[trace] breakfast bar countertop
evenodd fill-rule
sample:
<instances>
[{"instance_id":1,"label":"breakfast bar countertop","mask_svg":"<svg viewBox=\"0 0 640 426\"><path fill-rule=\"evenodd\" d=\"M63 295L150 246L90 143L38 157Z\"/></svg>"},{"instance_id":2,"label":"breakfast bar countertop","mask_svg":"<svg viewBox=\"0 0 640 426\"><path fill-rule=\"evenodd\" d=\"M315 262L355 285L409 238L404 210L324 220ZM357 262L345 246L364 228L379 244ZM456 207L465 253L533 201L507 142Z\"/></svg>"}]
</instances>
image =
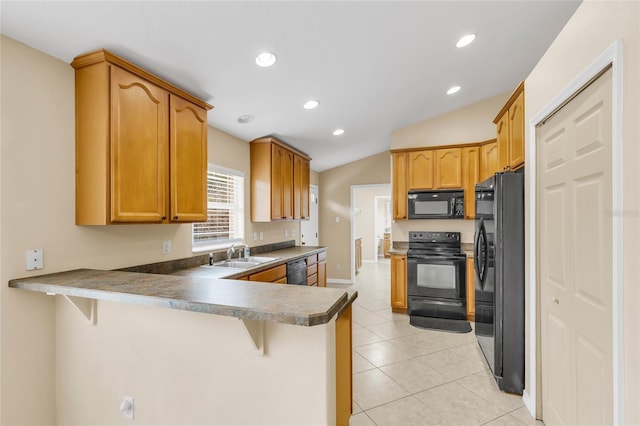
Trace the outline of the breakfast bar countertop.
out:
<instances>
[{"instance_id":1,"label":"breakfast bar countertop","mask_svg":"<svg viewBox=\"0 0 640 426\"><path fill-rule=\"evenodd\" d=\"M10 280L9 287L51 294L160 307L236 317L241 319L262 320L305 326L325 324L349 306L357 296L357 292L333 288L323 288L188 276L182 276L88 269L79 269L70 271Z\"/></svg>"}]
</instances>

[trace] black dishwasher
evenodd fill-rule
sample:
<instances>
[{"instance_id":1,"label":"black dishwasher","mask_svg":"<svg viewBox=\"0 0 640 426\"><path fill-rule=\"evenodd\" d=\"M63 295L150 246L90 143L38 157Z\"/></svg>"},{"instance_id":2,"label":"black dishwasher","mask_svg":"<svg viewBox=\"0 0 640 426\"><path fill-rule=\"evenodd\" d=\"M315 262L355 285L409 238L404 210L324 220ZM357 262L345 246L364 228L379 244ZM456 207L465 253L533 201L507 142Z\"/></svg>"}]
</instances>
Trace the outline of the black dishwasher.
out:
<instances>
[{"instance_id":1,"label":"black dishwasher","mask_svg":"<svg viewBox=\"0 0 640 426\"><path fill-rule=\"evenodd\" d=\"M307 268L305 259L301 259L293 261L287 263L287 284L302 285L307 285Z\"/></svg>"}]
</instances>

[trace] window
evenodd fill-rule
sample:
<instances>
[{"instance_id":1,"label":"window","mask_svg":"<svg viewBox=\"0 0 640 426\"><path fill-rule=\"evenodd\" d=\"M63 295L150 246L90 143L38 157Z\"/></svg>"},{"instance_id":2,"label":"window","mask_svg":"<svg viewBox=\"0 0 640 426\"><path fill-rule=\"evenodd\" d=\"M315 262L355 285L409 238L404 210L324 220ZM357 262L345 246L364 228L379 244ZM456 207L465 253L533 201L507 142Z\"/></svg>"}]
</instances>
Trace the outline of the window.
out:
<instances>
[{"instance_id":1,"label":"window","mask_svg":"<svg viewBox=\"0 0 640 426\"><path fill-rule=\"evenodd\" d=\"M235 242L243 242L244 234L244 177L241 173L210 164L208 168L207 183L207 202L208 218L206 222L193 224L192 243L194 251L207 249L213 246L217 246Z\"/></svg>"}]
</instances>

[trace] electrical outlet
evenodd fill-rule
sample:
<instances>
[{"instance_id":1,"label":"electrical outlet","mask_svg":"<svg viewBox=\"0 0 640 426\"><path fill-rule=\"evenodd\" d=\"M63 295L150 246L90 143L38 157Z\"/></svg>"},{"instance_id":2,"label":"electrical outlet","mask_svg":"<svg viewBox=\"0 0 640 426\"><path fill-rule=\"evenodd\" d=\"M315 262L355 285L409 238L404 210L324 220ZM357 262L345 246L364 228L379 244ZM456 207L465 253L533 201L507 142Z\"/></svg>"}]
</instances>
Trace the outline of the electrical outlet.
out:
<instances>
[{"instance_id":1,"label":"electrical outlet","mask_svg":"<svg viewBox=\"0 0 640 426\"><path fill-rule=\"evenodd\" d=\"M124 396L123 397L120 407L120 410L125 418L133 420L134 418L134 397Z\"/></svg>"},{"instance_id":2,"label":"electrical outlet","mask_svg":"<svg viewBox=\"0 0 640 426\"><path fill-rule=\"evenodd\" d=\"M336 223L339 223L340 221L340 217L338 216L336 216Z\"/></svg>"},{"instance_id":3,"label":"electrical outlet","mask_svg":"<svg viewBox=\"0 0 640 426\"><path fill-rule=\"evenodd\" d=\"M259 234L259 239L261 242L264 238L264 234L265 233L261 232Z\"/></svg>"},{"instance_id":4,"label":"electrical outlet","mask_svg":"<svg viewBox=\"0 0 640 426\"><path fill-rule=\"evenodd\" d=\"M163 253L166 254L170 253L171 249L171 240L164 240L163 243Z\"/></svg>"},{"instance_id":5,"label":"electrical outlet","mask_svg":"<svg viewBox=\"0 0 640 426\"><path fill-rule=\"evenodd\" d=\"M341 267L341 266L340 264L336 264L336 271L340 271Z\"/></svg>"},{"instance_id":6,"label":"electrical outlet","mask_svg":"<svg viewBox=\"0 0 640 426\"><path fill-rule=\"evenodd\" d=\"M25 251L25 262L26 260L25 266L27 271L34 270L43 269L43 249L31 249Z\"/></svg>"},{"instance_id":7,"label":"electrical outlet","mask_svg":"<svg viewBox=\"0 0 640 426\"><path fill-rule=\"evenodd\" d=\"M253 232L253 241L257 241L258 237L258 236L257 232Z\"/></svg>"},{"instance_id":8,"label":"electrical outlet","mask_svg":"<svg viewBox=\"0 0 640 426\"><path fill-rule=\"evenodd\" d=\"M293 229L291 231L291 236L294 237L296 236L296 231L297 230Z\"/></svg>"},{"instance_id":9,"label":"electrical outlet","mask_svg":"<svg viewBox=\"0 0 640 426\"><path fill-rule=\"evenodd\" d=\"M284 237L287 238L288 236L288 231L286 228L284 231Z\"/></svg>"}]
</instances>

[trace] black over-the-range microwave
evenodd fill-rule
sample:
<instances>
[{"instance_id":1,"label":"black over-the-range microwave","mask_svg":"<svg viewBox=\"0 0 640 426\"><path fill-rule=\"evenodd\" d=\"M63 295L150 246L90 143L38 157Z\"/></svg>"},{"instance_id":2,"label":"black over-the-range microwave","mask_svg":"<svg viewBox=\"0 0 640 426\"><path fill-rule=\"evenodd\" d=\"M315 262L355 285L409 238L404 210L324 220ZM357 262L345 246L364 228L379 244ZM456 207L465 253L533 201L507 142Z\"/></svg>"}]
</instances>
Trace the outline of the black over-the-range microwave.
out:
<instances>
[{"instance_id":1,"label":"black over-the-range microwave","mask_svg":"<svg viewBox=\"0 0 640 426\"><path fill-rule=\"evenodd\" d=\"M413 190L408 192L408 219L464 219L464 192L461 190Z\"/></svg>"}]
</instances>

